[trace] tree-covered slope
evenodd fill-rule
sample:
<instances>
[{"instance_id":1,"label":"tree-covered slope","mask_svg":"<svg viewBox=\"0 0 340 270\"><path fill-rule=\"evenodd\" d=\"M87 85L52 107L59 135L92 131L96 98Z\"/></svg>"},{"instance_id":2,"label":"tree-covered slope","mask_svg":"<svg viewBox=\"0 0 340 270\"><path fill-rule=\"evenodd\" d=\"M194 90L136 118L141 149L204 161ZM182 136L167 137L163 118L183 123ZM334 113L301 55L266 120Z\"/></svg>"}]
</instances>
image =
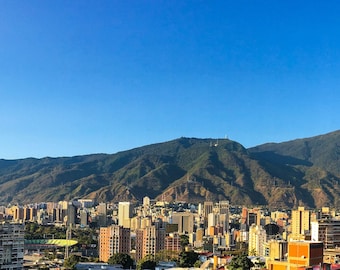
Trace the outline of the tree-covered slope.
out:
<instances>
[{"instance_id":1,"label":"tree-covered slope","mask_svg":"<svg viewBox=\"0 0 340 270\"><path fill-rule=\"evenodd\" d=\"M2 203L17 202L22 203L67 200L77 198L95 198L98 202L105 201L141 200L144 196L169 201L178 200L195 202L207 200L229 200L232 204L253 205L267 205L273 207L291 207L303 204L312 207L320 207L324 205L340 205L338 200L339 188L339 170L337 146L340 142L339 131L326 135L279 144L267 144L246 150L240 143L224 139L220 140L189 138L180 138L172 141L145 146L111 155L105 154L90 155L73 157L11 160L0 160L0 191Z\"/></svg>"},{"instance_id":2,"label":"tree-covered slope","mask_svg":"<svg viewBox=\"0 0 340 270\"><path fill-rule=\"evenodd\" d=\"M269 143L248 149L253 159L258 160L261 165L266 167L266 169L273 177L277 177L288 180L288 185L294 187L298 195L297 199L302 203L307 201L307 205L319 207L323 205L334 205L339 206L340 178L340 131L336 131L330 133L309 138L295 140L282 143ZM309 198L308 200L303 198Z\"/></svg>"}]
</instances>

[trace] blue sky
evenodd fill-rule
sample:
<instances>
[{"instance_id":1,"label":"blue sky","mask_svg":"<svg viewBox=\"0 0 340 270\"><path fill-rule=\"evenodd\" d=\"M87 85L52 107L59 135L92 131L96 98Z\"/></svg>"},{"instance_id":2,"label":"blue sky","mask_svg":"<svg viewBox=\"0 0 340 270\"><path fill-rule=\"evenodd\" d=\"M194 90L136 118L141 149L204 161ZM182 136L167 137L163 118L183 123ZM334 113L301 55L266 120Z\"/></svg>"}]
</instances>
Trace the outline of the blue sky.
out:
<instances>
[{"instance_id":1,"label":"blue sky","mask_svg":"<svg viewBox=\"0 0 340 270\"><path fill-rule=\"evenodd\" d=\"M116 1L112 0L92 1L27 1L5 0L0 2L0 158L11 159L48 156L55 157L99 153L112 153L154 143L167 141L181 137L214 138L228 138L249 147L268 142L279 142L319 135L340 129L340 1L334 1L155 1Z\"/></svg>"}]
</instances>

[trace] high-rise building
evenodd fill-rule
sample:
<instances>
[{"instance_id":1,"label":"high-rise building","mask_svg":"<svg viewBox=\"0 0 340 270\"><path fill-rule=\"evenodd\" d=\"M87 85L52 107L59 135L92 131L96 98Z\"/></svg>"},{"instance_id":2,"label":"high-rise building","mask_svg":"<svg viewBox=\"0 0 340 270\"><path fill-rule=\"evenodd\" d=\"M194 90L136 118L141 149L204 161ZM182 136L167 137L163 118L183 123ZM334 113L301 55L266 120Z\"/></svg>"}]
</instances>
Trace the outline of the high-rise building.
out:
<instances>
[{"instance_id":1,"label":"high-rise building","mask_svg":"<svg viewBox=\"0 0 340 270\"><path fill-rule=\"evenodd\" d=\"M130 254L131 246L131 237L129 228L124 228L118 225L114 225L107 227L100 227L99 244L99 257L101 261L107 262L112 255L116 253L121 253Z\"/></svg>"},{"instance_id":2,"label":"high-rise building","mask_svg":"<svg viewBox=\"0 0 340 270\"><path fill-rule=\"evenodd\" d=\"M228 213L224 213L222 214L213 212L208 215L208 229L209 235L215 235L215 233L213 234L210 233L213 231L215 232L217 228L217 232L221 234L226 234L229 230L229 217ZM213 227L215 229L210 229Z\"/></svg>"},{"instance_id":3,"label":"high-rise building","mask_svg":"<svg viewBox=\"0 0 340 270\"><path fill-rule=\"evenodd\" d=\"M132 207L130 203L131 202L119 202L118 207L118 225L122 226L126 228L130 228L130 219L132 216Z\"/></svg>"},{"instance_id":4,"label":"high-rise building","mask_svg":"<svg viewBox=\"0 0 340 270\"><path fill-rule=\"evenodd\" d=\"M248 209L245 207L243 207L242 210L240 223L244 225L247 224L248 224Z\"/></svg>"},{"instance_id":5,"label":"high-rise building","mask_svg":"<svg viewBox=\"0 0 340 270\"><path fill-rule=\"evenodd\" d=\"M264 244L266 241L266 232L264 228L262 226L258 225L252 224L249 229L249 235L248 254L250 254L260 256L264 256L265 253Z\"/></svg>"},{"instance_id":6,"label":"high-rise building","mask_svg":"<svg viewBox=\"0 0 340 270\"><path fill-rule=\"evenodd\" d=\"M322 220L311 222L311 240L314 241L322 241L324 244L324 248L327 249L334 249L340 246L340 220L336 219L322 219Z\"/></svg>"},{"instance_id":7,"label":"high-rise building","mask_svg":"<svg viewBox=\"0 0 340 270\"><path fill-rule=\"evenodd\" d=\"M98 224L100 227L104 227L108 225L107 222L107 207L106 203L99 203L98 207L97 205L97 210Z\"/></svg>"},{"instance_id":8,"label":"high-rise building","mask_svg":"<svg viewBox=\"0 0 340 270\"><path fill-rule=\"evenodd\" d=\"M4 269L19 270L23 269L24 245L24 225L20 224L15 224L5 223L0 225L0 269Z\"/></svg>"},{"instance_id":9,"label":"high-rise building","mask_svg":"<svg viewBox=\"0 0 340 270\"><path fill-rule=\"evenodd\" d=\"M219 201L218 206L218 213L223 214L229 214L229 201Z\"/></svg>"},{"instance_id":10,"label":"high-rise building","mask_svg":"<svg viewBox=\"0 0 340 270\"><path fill-rule=\"evenodd\" d=\"M290 237L291 239L300 240L307 239L307 238L310 234L310 211L305 209L304 207L298 207L298 209L292 211L291 230L292 233Z\"/></svg>"},{"instance_id":11,"label":"high-rise building","mask_svg":"<svg viewBox=\"0 0 340 270\"><path fill-rule=\"evenodd\" d=\"M24 213L23 219L26 221L34 221L34 217L35 219L37 215L37 209L33 207L31 207L25 206L23 209L23 215Z\"/></svg>"},{"instance_id":12,"label":"high-rise building","mask_svg":"<svg viewBox=\"0 0 340 270\"><path fill-rule=\"evenodd\" d=\"M264 253L264 257L268 258L270 260L283 261L286 259L286 255L288 250L288 242L284 240L272 239L271 239L264 244L265 249Z\"/></svg>"},{"instance_id":13,"label":"high-rise building","mask_svg":"<svg viewBox=\"0 0 340 270\"><path fill-rule=\"evenodd\" d=\"M149 207L150 205L150 198L146 196L143 198L143 206L145 207Z\"/></svg>"},{"instance_id":14,"label":"high-rise building","mask_svg":"<svg viewBox=\"0 0 340 270\"><path fill-rule=\"evenodd\" d=\"M165 228L164 224L158 222L153 225L147 227L143 229L140 229L136 231L136 259L137 261L148 255L154 255L161 250L164 250L165 240L165 234L166 236Z\"/></svg>"},{"instance_id":15,"label":"high-rise building","mask_svg":"<svg viewBox=\"0 0 340 270\"><path fill-rule=\"evenodd\" d=\"M67 206L67 226L74 226L76 224L77 216L77 209L75 205L70 201Z\"/></svg>"},{"instance_id":16,"label":"high-rise building","mask_svg":"<svg viewBox=\"0 0 340 270\"><path fill-rule=\"evenodd\" d=\"M208 218L208 215L213 212L213 202L209 201L205 201L203 207L204 217L207 218Z\"/></svg>"},{"instance_id":17,"label":"high-rise building","mask_svg":"<svg viewBox=\"0 0 340 270\"><path fill-rule=\"evenodd\" d=\"M81 211L80 209L80 226L83 227L87 227L88 225L88 221L89 215L87 210L86 209L82 209Z\"/></svg>"},{"instance_id":18,"label":"high-rise building","mask_svg":"<svg viewBox=\"0 0 340 270\"><path fill-rule=\"evenodd\" d=\"M24 211L22 207L20 206L12 206L11 209L14 222L15 221L20 221L24 219Z\"/></svg>"},{"instance_id":19,"label":"high-rise building","mask_svg":"<svg viewBox=\"0 0 340 270\"><path fill-rule=\"evenodd\" d=\"M189 234L193 232L194 228L194 213L180 212L178 213L173 213L172 216L172 223L174 224L178 224L178 232L180 233L184 233Z\"/></svg>"}]
</instances>

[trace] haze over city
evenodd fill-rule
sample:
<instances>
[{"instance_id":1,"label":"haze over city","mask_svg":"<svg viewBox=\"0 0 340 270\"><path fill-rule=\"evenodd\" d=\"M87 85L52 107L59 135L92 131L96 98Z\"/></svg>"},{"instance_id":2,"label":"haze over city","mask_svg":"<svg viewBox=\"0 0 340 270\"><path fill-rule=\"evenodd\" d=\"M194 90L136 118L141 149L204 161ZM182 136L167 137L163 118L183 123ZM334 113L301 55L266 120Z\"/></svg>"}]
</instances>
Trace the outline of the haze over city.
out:
<instances>
[{"instance_id":1,"label":"haze over city","mask_svg":"<svg viewBox=\"0 0 340 270\"><path fill-rule=\"evenodd\" d=\"M215 138L228 138L249 147L268 142L279 142L323 134L340 129L339 113L340 35L338 29L340 22L340 3L335 1L209 1L0 1L0 150L0 158L9 159L50 156L55 157L99 153L111 153L180 137Z\"/></svg>"}]
</instances>

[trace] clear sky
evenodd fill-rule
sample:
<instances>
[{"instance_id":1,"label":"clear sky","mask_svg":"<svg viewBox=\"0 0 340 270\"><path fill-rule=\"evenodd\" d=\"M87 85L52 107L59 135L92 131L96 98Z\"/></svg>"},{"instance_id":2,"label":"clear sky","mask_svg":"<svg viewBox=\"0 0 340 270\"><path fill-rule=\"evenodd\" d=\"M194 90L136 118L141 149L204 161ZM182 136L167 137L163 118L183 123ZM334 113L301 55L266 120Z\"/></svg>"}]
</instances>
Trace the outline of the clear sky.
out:
<instances>
[{"instance_id":1,"label":"clear sky","mask_svg":"<svg viewBox=\"0 0 340 270\"><path fill-rule=\"evenodd\" d=\"M54 1L36 0L28 1L2 0L0 4L0 158L8 159L70 156L97 153L113 153L149 144L167 141L181 137L214 138L228 138L249 147L268 142L279 142L319 135L340 129L340 1L241 1L135 0L90 0Z\"/></svg>"}]
</instances>

